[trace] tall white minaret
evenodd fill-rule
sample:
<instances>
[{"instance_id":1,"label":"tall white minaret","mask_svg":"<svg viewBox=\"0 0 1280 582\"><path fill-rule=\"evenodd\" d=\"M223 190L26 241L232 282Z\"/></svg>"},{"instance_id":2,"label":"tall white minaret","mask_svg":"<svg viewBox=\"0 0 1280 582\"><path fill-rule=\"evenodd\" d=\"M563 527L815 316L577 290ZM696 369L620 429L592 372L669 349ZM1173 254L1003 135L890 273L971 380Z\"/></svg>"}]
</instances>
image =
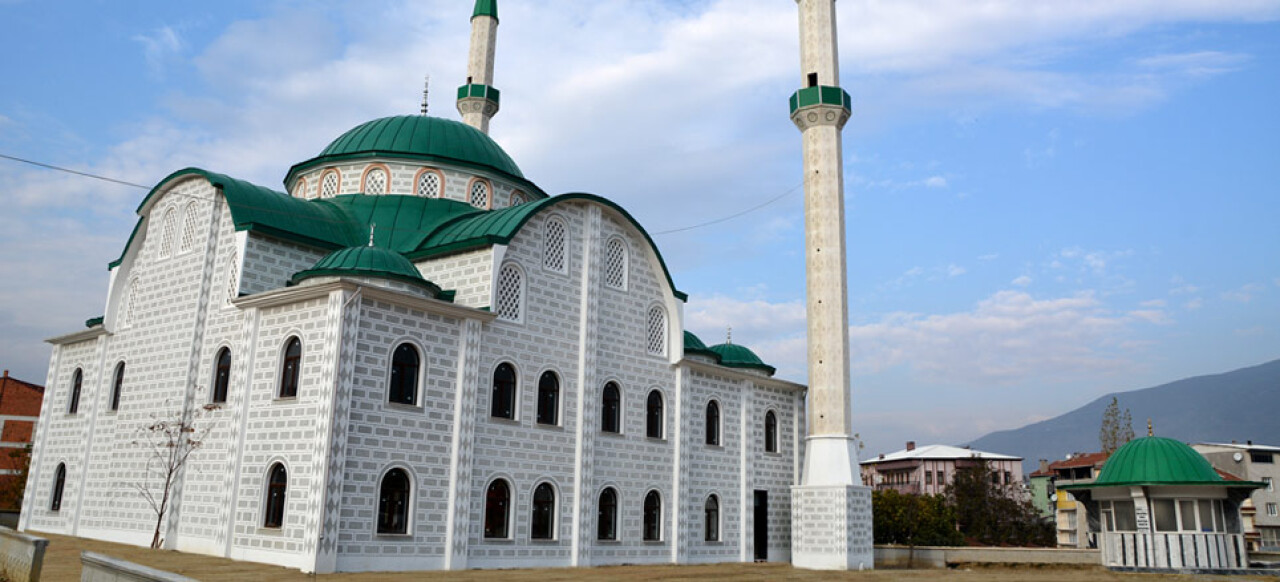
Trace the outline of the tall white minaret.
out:
<instances>
[{"instance_id":1,"label":"tall white minaret","mask_svg":"<svg viewBox=\"0 0 1280 582\"><path fill-rule=\"evenodd\" d=\"M862 486L851 421L845 226L842 140L841 131L851 114L851 98L839 85L835 0L797 0L799 7L802 86L790 99L791 119L802 132L805 199L809 390L806 447L801 484L792 490L793 565L813 569L868 569L873 568L871 490Z\"/></svg>"},{"instance_id":2,"label":"tall white minaret","mask_svg":"<svg viewBox=\"0 0 1280 582\"><path fill-rule=\"evenodd\" d=\"M498 112L500 92L492 86L496 45L496 34L498 23L496 0L476 0L471 22L472 29L468 65L468 75L466 83L458 89L457 107L465 123L474 127L487 134L490 120Z\"/></svg>"}]
</instances>

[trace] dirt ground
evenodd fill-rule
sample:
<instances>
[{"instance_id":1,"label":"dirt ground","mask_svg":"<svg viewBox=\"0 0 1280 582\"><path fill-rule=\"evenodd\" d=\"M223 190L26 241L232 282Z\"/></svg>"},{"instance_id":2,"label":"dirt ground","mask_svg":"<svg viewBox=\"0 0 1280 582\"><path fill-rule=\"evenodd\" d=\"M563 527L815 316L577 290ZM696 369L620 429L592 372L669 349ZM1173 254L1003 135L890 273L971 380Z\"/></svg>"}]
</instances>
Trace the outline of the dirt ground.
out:
<instances>
[{"instance_id":1,"label":"dirt ground","mask_svg":"<svg viewBox=\"0 0 1280 582\"><path fill-rule=\"evenodd\" d=\"M784 564L730 564L699 566L627 566L569 569L479 570L456 572L437 572L307 575L295 570L172 551L157 550L64 536L37 534L50 540L45 558L42 581L68 582L81 580L79 553L86 550L208 582L273 582L277 581L388 582L435 580L470 582L570 582L593 581L622 582L665 581L712 582L717 581L806 582L850 580L855 581L947 581L1036 582L1155 581L1159 580L1200 581L1252 580L1277 582L1275 577L1187 576L1113 573L1100 567L978 567L947 570L880 570L872 572L819 572L798 570Z\"/></svg>"}]
</instances>

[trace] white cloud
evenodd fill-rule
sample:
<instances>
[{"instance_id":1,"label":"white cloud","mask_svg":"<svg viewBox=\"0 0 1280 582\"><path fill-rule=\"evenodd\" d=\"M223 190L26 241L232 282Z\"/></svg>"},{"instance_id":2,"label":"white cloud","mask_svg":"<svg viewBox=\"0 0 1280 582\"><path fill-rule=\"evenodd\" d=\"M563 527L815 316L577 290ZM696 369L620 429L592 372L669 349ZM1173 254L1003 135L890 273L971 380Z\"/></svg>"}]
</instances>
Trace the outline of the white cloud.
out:
<instances>
[{"instance_id":1,"label":"white cloud","mask_svg":"<svg viewBox=\"0 0 1280 582\"><path fill-rule=\"evenodd\" d=\"M1249 55L1211 51L1199 51L1199 52L1158 55L1138 59L1135 63L1141 67L1152 69L1172 71L1185 75L1195 77L1213 76L1238 70L1250 59Z\"/></svg>"},{"instance_id":2,"label":"white cloud","mask_svg":"<svg viewBox=\"0 0 1280 582\"><path fill-rule=\"evenodd\" d=\"M931 188L946 188L948 185L947 179L941 176L932 176L924 180L924 186Z\"/></svg>"},{"instance_id":3,"label":"white cloud","mask_svg":"<svg viewBox=\"0 0 1280 582\"><path fill-rule=\"evenodd\" d=\"M999 254L995 253L988 254L984 254L976 258L980 261L986 262L995 260L999 258Z\"/></svg>"},{"instance_id":4,"label":"white cloud","mask_svg":"<svg viewBox=\"0 0 1280 582\"><path fill-rule=\"evenodd\" d=\"M1011 283L1016 286L1023 287L1027 287L1033 282L1032 278L1026 275L1022 275L1014 279Z\"/></svg>"},{"instance_id":5,"label":"white cloud","mask_svg":"<svg viewBox=\"0 0 1280 582\"><path fill-rule=\"evenodd\" d=\"M166 66L184 47L184 41L176 30L169 26L163 26L148 34L140 34L133 36L132 40L142 45L144 58L149 68L153 74L162 74Z\"/></svg>"},{"instance_id":6,"label":"white cloud","mask_svg":"<svg viewBox=\"0 0 1280 582\"><path fill-rule=\"evenodd\" d=\"M1203 307L1203 299L1199 297L1196 297L1189 300L1183 304L1183 307L1188 310L1197 310Z\"/></svg>"},{"instance_id":7,"label":"white cloud","mask_svg":"<svg viewBox=\"0 0 1280 582\"><path fill-rule=\"evenodd\" d=\"M957 277L966 273L967 271L965 268L954 264L949 264L945 269L945 273L947 277Z\"/></svg>"},{"instance_id":8,"label":"white cloud","mask_svg":"<svg viewBox=\"0 0 1280 582\"><path fill-rule=\"evenodd\" d=\"M1140 306L1147 308L1163 308L1167 306L1167 301L1160 299L1152 299L1140 303Z\"/></svg>"},{"instance_id":9,"label":"white cloud","mask_svg":"<svg viewBox=\"0 0 1280 582\"><path fill-rule=\"evenodd\" d=\"M1264 286L1254 283L1244 285L1238 289L1221 293L1221 298L1225 300L1242 303L1249 303L1260 292L1264 290Z\"/></svg>"}]
</instances>

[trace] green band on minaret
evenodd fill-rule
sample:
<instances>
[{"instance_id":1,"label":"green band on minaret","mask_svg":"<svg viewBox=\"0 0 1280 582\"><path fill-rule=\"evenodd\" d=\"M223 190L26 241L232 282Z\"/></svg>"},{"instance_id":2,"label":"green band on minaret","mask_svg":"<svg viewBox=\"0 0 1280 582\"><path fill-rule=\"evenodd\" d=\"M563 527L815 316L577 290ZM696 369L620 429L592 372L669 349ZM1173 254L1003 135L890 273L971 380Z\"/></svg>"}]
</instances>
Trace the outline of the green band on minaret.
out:
<instances>
[{"instance_id":1,"label":"green band on minaret","mask_svg":"<svg viewBox=\"0 0 1280 582\"><path fill-rule=\"evenodd\" d=\"M490 16L496 20L498 19L497 8L497 0L477 0L475 6L472 17L473 18L480 16Z\"/></svg>"}]
</instances>

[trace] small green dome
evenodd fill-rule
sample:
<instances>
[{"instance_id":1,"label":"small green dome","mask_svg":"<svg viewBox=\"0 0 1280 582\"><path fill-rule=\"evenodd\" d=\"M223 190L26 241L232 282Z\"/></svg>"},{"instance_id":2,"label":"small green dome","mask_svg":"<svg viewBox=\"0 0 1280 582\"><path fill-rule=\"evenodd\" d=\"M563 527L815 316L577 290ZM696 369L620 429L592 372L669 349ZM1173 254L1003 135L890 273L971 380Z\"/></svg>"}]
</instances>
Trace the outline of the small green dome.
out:
<instances>
[{"instance_id":1,"label":"small green dome","mask_svg":"<svg viewBox=\"0 0 1280 582\"><path fill-rule=\"evenodd\" d=\"M711 358L717 362L720 362L721 358L719 354L708 349L704 343L694 334L688 331L684 331L684 353L703 356Z\"/></svg>"},{"instance_id":2,"label":"small green dome","mask_svg":"<svg viewBox=\"0 0 1280 582\"><path fill-rule=\"evenodd\" d=\"M310 269L299 272L291 278L290 284L296 284L308 278L323 276L351 276L397 280L418 285L428 289L433 297L438 297L441 291L439 287L424 279L413 264L401 254L391 250L374 246L348 247L331 253L323 258Z\"/></svg>"},{"instance_id":3,"label":"small green dome","mask_svg":"<svg viewBox=\"0 0 1280 582\"><path fill-rule=\"evenodd\" d=\"M1217 473L1206 459L1189 446L1179 441L1168 438L1150 436L1133 440L1118 449L1109 457L1093 487L1142 485L1153 484L1166 485L1189 484L1227 484Z\"/></svg>"},{"instance_id":4,"label":"small green dome","mask_svg":"<svg viewBox=\"0 0 1280 582\"><path fill-rule=\"evenodd\" d=\"M729 367L758 369L770 375L774 374L777 369L764 363L756 354L746 347L736 344L726 343L712 346L708 350L719 356L721 365Z\"/></svg>"}]
</instances>

